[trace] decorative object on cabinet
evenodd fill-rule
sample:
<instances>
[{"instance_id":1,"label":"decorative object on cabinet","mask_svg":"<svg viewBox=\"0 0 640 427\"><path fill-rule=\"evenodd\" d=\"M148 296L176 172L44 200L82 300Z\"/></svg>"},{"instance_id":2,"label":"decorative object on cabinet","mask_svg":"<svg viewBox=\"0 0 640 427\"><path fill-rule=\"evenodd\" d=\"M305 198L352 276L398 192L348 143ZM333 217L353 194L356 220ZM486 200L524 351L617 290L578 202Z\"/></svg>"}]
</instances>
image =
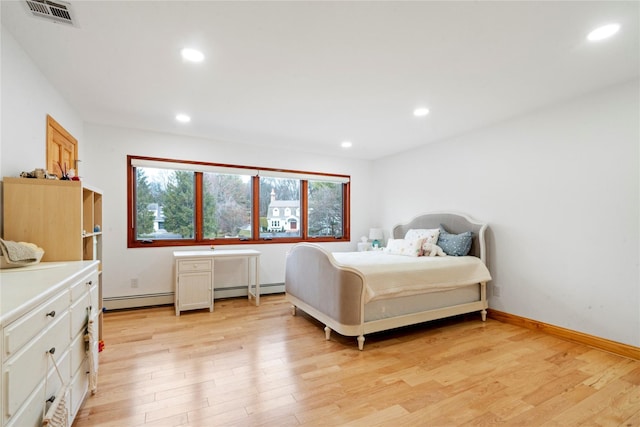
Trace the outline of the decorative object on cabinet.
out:
<instances>
[{"instance_id":1,"label":"decorative object on cabinet","mask_svg":"<svg viewBox=\"0 0 640 427\"><path fill-rule=\"evenodd\" d=\"M48 262L87 260L99 260L99 305L95 308L98 313L100 339L102 335L102 231L94 232L96 226L103 231L102 216L102 191L77 181L69 181L4 177L3 182L3 227L5 240L32 242L45 250L41 262Z\"/></svg>"}]
</instances>

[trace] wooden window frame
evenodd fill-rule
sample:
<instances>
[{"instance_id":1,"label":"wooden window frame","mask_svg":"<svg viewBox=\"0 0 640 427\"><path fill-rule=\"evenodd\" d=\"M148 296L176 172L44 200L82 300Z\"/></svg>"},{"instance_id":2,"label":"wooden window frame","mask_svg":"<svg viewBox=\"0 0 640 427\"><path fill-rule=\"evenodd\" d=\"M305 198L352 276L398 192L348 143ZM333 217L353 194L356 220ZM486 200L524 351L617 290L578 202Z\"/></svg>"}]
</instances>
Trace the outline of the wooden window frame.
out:
<instances>
[{"instance_id":1,"label":"wooden window frame","mask_svg":"<svg viewBox=\"0 0 640 427\"><path fill-rule=\"evenodd\" d=\"M127 248L214 245L277 244L287 244L303 242L329 242L350 241L350 176L346 175L268 168L213 163L128 155L127 162ZM196 171L199 166L240 169L252 171L276 172L282 174L290 174L292 178L300 175L300 190L300 218L298 226L301 232L299 237L286 237L268 238L260 237L260 213L259 209L260 193L260 175L253 175L251 179L252 191L252 239L238 238L204 239L202 235L203 224L202 211L202 205L203 173ZM195 180L194 190L195 196L194 206L195 214L193 239L174 239L138 240L136 234L136 167L131 163L136 160L187 165L193 165ZM308 215L308 182L311 177L315 178L319 181L325 180L342 179L342 199L343 203L342 212L343 225L342 236L338 237L326 236L309 236L307 227Z\"/></svg>"}]
</instances>

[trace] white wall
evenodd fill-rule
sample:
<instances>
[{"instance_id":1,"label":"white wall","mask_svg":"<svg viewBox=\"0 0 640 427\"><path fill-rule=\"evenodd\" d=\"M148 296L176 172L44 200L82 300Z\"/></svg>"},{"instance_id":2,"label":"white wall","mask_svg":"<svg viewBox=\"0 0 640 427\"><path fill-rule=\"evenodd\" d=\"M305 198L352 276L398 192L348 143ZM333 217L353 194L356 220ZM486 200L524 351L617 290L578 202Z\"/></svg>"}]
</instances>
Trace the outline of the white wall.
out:
<instances>
[{"instance_id":1,"label":"white wall","mask_svg":"<svg viewBox=\"0 0 640 427\"><path fill-rule=\"evenodd\" d=\"M636 80L488 128L377 161L377 184L382 196L382 222L387 230L397 222L409 219L420 213L450 209L466 213L490 224L489 266L494 280L490 284L500 286L501 296L489 299L491 308L635 346L640 346L639 194L640 88Z\"/></svg>"},{"instance_id":2,"label":"white wall","mask_svg":"<svg viewBox=\"0 0 640 427\"><path fill-rule=\"evenodd\" d=\"M152 156L183 160L201 160L219 163L290 169L351 175L351 243L325 244L331 250L355 250L357 239L368 231L370 220L369 202L372 188L369 184L371 177L371 162L350 160L289 152L281 156L272 156L272 150L264 150L254 146L224 143L208 140L137 130L126 129L89 124L85 124L85 134L90 143L86 148L89 160L84 164L86 181L103 190L103 224L104 294L106 298L147 294L159 294L173 291L172 254L174 250L198 249L197 247L163 248L127 248L127 226L126 155ZM261 251L260 282L264 284L283 283L285 255L290 246L286 244L258 244L240 246ZM138 278L139 288L131 288L131 278Z\"/></svg>"},{"instance_id":3,"label":"white wall","mask_svg":"<svg viewBox=\"0 0 640 427\"><path fill-rule=\"evenodd\" d=\"M79 159L84 160L84 148L87 143L84 139L82 119L49 82L7 30L1 28L1 83L2 87L0 149L0 176L17 176L23 171L31 171L36 168L46 168L46 117L48 113L79 141L78 154ZM79 168L82 175L82 163Z\"/></svg>"}]
</instances>

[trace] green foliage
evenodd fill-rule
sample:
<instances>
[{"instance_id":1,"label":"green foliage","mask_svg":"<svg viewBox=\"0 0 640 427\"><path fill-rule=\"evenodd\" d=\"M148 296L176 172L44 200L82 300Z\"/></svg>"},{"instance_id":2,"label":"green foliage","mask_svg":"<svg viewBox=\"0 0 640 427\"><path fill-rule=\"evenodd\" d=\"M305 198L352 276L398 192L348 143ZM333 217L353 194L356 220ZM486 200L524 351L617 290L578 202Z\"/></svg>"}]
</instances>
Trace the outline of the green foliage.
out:
<instances>
[{"instance_id":1,"label":"green foliage","mask_svg":"<svg viewBox=\"0 0 640 427\"><path fill-rule=\"evenodd\" d=\"M310 235L315 236L320 235L341 236L343 232L342 227L342 185L328 182L309 181L309 223L308 227Z\"/></svg>"},{"instance_id":2,"label":"green foliage","mask_svg":"<svg viewBox=\"0 0 640 427\"><path fill-rule=\"evenodd\" d=\"M218 222L216 214L216 202L211 190L211 185L206 179L204 183L203 206L203 231L205 238L213 238L217 237L218 229Z\"/></svg>"},{"instance_id":3,"label":"green foliage","mask_svg":"<svg viewBox=\"0 0 640 427\"><path fill-rule=\"evenodd\" d=\"M243 182L241 176L237 175L208 173L204 175L205 195L213 198L215 208L213 212L207 211L204 217L205 227L211 222L216 224L215 229L215 235L220 237L229 236L235 236L239 235L241 229L251 223L251 182ZM246 231L242 237L251 237L246 235Z\"/></svg>"},{"instance_id":4,"label":"green foliage","mask_svg":"<svg viewBox=\"0 0 640 427\"><path fill-rule=\"evenodd\" d=\"M136 168L136 210L137 214L136 221L136 235L138 236L151 233L154 231L154 213L148 210L148 205L154 202L154 199L147 178L142 168Z\"/></svg>"},{"instance_id":5,"label":"green foliage","mask_svg":"<svg viewBox=\"0 0 640 427\"><path fill-rule=\"evenodd\" d=\"M165 228L167 231L179 234L184 238L194 238L194 173L189 171L185 171L175 170L170 178L168 182L164 196L164 204L163 208L165 217Z\"/></svg>"}]
</instances>

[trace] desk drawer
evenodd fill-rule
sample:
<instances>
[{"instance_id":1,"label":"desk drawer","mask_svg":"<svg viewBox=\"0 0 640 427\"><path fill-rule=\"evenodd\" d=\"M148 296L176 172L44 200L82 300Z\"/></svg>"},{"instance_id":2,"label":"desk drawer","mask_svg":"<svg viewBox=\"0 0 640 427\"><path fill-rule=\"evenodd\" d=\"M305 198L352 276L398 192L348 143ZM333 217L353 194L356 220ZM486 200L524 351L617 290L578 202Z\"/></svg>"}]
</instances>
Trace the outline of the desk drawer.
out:
<instances>
[{"instance_id":1,"label":"desk drawer","mask_svg":"<svg viewBox=\"0 0 640 427\"><path fill-rule=\"evenodd\" d=\"M212 259L206 259L198 260L194 259L192 260L182 260L177 262L178 272L208 271L212 271Z\"/></svg>"}]
</instances>

